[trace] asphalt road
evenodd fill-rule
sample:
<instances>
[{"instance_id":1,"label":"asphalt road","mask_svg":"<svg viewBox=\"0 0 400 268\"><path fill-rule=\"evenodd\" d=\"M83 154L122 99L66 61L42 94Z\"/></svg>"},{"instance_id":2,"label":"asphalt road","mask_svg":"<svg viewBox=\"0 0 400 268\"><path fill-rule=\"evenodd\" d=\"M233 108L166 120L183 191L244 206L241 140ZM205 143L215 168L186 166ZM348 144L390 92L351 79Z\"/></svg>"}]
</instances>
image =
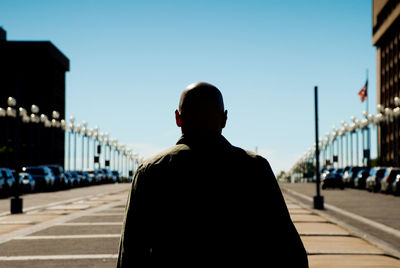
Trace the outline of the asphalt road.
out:
<instances>
[{"instance_id":1,"label":"asphalt road","mask_svg":"<svg viewBox=\"0 0 400 268\"><path fill-rule=\"evenodd\" d=\"M0 207L3 213L0 217L0 267L101 267L115 267L126 201L130 184L110 184L55 192L34 194L24 196L25 214L7 215L9 200L0 200Z\"/></svg>"},{"instance_id":2,"label":"asphalt road","mask_svg":"<svg viewBox=\"0 0 400 268\"><path fill-rule=\"evenodd\" d=\"M344 223L358 230L365 238L369 238L386 246L399 250L400 246L400 197L381 193L372 193L365 190L346 188L344 190L334 189L321 190L321 195L324 196L325 206L324 212ZM301 201L309 207L313 206L312 198L316 195L316 187L315 183L306 183L286 184L280 184L281 190Z\"/></svg>"}]
</instances>

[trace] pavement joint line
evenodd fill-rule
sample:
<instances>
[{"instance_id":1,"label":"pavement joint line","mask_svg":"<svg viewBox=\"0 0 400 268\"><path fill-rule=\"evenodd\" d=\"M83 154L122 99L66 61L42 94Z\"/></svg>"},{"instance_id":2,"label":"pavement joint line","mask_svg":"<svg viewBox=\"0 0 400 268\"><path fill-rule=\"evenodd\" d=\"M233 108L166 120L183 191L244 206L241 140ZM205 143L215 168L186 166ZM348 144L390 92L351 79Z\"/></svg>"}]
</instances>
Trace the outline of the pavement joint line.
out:
<instances>
[{"instance_id":1,"label":"pavement joint line","mask_svg":"<svg viewBox=\"0 0 400 268\"><path fill-rule=\"evenodd\" d=\"M27 224L33 224L38 222L30 221L2 221L4 222L0 222L0 225L12 225Z\"/></svg>"},{"instance_id":2,"label":"pavement joint line","mask_svg":"<svg viewBox=\"0 0 400 268\"><path fill-rule=\"evenodd\" d=\"M28 261L47 260L73 260L94 259L115 259L119 256L116 254L84 254L80 255L53 255L31 256L0 256L0 261Z\"/></svg>"},{"instance_id":3,"label":"pavement joint line","mask_svg":"<svg viewBox=\"0 0 400 268\"><path fill-rule=\"evenodd\" d=\"M62 223L54 225L56 226L114 226L114 225L118 226L122 226L124 224L121 222L72 222L68 223Z\"/></svg>"},{"instance_id":4,"label":"pavement joint line","mask_svg":"<svg viewBox=\"0 0 400 268\"><path fill-rule=\"evenodd\" d=\"M302 236L325 236L342 237L358 237L352 234L348 233L322 233L304 232L299 232L299 235Z\"/></svg>"},{"instance_id":5,"label":"pavement joint line","mask_svg":"<svg viewBox=\"0 0 400 268\"><path fill-rule=\"evenodd\" d=\"M39 240L66 239L86 239L105 238L120 238L121 234L92 234L88 235L61 235L41 236L34 236L36 235L27 236L15 237L14 240Z\"/></svg>"},{"instance_id":6,"label":"pavement joint line","mask_svg":"<svg viewBox=\"0 0 400 268\"><path fill-rule=\"evenodd\" d=\"M107 195L114 195L114 194L126 191L126 189L122 190L120 188L119 190L111 191L107 193L100 193L89 195L87 196L74 198L66 200L59 201L43 205L35 206L24 209L24 212L27 212L35 210L41 210L48 207L57 205L61 204L65 204L70 203L81 200L88 199L96 197L101 197ZM11 215L11 213L9 212L2 212L1 214L0 212L0 217Z\"/></svg>"},{"instance_id":7,"label":"pavement joint line","mask_svg":"<svg viewBox=\"0 0 400 268\"><path fill-rule=\"evenodd\" d=\"M384 241L379 238L372 235L366 235L364 231L361 230L356 227L345 222L320 210L312 209L302 201L297 198L296 197L302 198L311 202L313 202L313 199L307 196L297 192L289 189L283 188L282 191L283 193L287 192L289 194L285 197L294 202L298 203L305 209L311 210L316 214L326 218L333 223L337 225L342 226L351 231L354 235L356 237L363 239L380 248L386 252L383 255L398 259L400 260L400 250L396 248ZM297 197L290 196L291 194Z\"/></svg>"},{"instance_id":8,"label":"pavement joint line","mask_svg":"<svg viewBox=\"0 0 400 268\"><path fill-rule=\"evenodd\" d=\"M330 210L334 211L338 213L346 216L353 219L375 228L400 238L400 231L385 225L366 218L350 212L346 211L335 206L331 205L325 203L324 206ZM313 200L312 198L300 193L294 191L289 189L284 189L288 192L303 198L310 201L314 201Z\"/></svg>"},{"instance_id":9,"label":"pavement joint line","mask_svg":"<svg viewBox=\"0 0 400 268\"><path fill-rule=\"evenodd\" d=\"M94 214L92 215L94 216L124 216L124 213L96 213Z\"/></svg>"},{"instance_id":10,"label":"pavement joint line","mask_svg":"<svg viewBox=\"0 0 400 268\"><path fill-rule=\"evenodd\" d=\"M90 209L63 216L60 216L54 219L37 224L33 226L16 230L6 234L0 235L0 244L7 242L14 239L14 238L19 237L26 236L39 231L46 229L55 225L76 219L80 217L90 215L99 211L111 208L126 203L125 200L120 200L120 201L109 203L99 207L95 207Z\"/></svg>"},{"instance_id":11,"label":"pavement joint line","mask_svg":"<svg viewBox=\"0 0 400 268\"><path fill-rule=\"evenodd\" d=\"M295 223L332 223L331 221L327 220L322 220L324 221L320 220L316 221L308 220L292 220L294 224Z\"/></svg>"},{"instance_id":12,"label":"pavement joint line","mask_svg":"<svg viewBox=\"0 0 400 268\"><path fill-rule=\"evenodd\" d=\"M317 250L315 251L307 251L307 255L374 255L385 256L394 257L392 256L387 254L383 252L381 252L375 251L377 252L371 251L337 251L321 250Z\"/></svg>"}]
</instances>

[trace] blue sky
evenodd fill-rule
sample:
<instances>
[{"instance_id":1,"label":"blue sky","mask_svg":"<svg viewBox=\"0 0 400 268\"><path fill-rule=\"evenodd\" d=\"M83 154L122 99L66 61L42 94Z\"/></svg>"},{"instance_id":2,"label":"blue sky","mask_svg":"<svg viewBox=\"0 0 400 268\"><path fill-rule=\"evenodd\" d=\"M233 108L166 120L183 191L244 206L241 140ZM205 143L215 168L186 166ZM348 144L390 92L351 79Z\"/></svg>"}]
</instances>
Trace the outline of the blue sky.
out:
<instances>
[{"instance_id":1,"label":"blue sky","mask_svg":"<svg viewBox=\"0 0 400 268\"><path fill-rule=\"evenodd\" d=\"M360 118L365 107L356 95L366 81L366 68L369 72L369 112L376 113L376 51L372 44L372 2L363 0L245 1L98 1L52 1L2 0L0 4L0 24L7 32L8 40L49 40L70 59L71 70L66 74L67 102L67 116L74 115L78 122L89 121L89 127L100 126L100 131L107 132L145 158L174 144L180 135L180 129L175 126L174 111L177 107L181 91L191 82L204 81L214 83L223 93L228 116L227 126L223 133L233 144L251 150L256 150L270 161L273 171L288 170L295 162L314 142L314 108L313 88L319 86L320 135L332 130L333 125L339 126L342 119L350 122L351 115Z\"/></svg>"}]
</instances>

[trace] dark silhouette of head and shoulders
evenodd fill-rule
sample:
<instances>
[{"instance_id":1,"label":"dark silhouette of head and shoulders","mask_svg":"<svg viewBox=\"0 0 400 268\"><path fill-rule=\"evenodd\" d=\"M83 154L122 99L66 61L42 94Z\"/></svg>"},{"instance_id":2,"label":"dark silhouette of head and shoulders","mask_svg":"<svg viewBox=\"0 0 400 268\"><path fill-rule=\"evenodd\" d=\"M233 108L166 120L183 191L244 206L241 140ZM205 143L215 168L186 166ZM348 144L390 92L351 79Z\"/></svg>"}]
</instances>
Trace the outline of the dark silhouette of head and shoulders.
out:
<instances>
[{"instance_id":1,"label":"dark silhouette of head and shoulders","mask_svg":"<svg viewBox=\"0 0 400 268\"><path fill-rule=\"evenodd\" d=\"M222 95L218 88L208 83L200 82L187 86L180 97L179 107L175 112L176 125L181 128L182 135L175 146L145 161L136 172L127 206L118 259L118 267L128 267L136 265L140 267L164 267L170 265L177 267L228 267L234 265L245 267L307 267L307 257L301 240L291 220L282 195L271 168L267 160L256 154L231 145L222 133L227 121L227 113L225 109Z\"/></svg>"}]
</instances>

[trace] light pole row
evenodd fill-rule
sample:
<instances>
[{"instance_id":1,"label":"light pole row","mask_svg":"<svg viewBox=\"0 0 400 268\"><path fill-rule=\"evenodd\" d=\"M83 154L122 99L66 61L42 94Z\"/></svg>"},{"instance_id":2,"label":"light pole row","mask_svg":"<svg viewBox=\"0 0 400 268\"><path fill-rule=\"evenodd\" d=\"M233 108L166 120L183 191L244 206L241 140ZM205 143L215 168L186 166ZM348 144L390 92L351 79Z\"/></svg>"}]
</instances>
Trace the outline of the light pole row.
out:
<instances>
[{"instance_id":1,"label":"light pole row","mask_svg":"<svg viewBox=\"0 0 400 268\"><path fill-rule=\"evenodd\" d=\"M100 128L97 126L89 130L87 121L83 121L82 124L76 124L76 119L72 115L69 119L70 123L68 126L68 164L67 169L72 170L71 158L73 158L73 169L77 171L77 142L78 136L80 136L82 145L81 148L81 170L90 169L90 144L93 143L93 169L97 169L106 168L120 171L121 175L127 178L133 176L133 172L142 161L137 154L134 154L132 149L128 148L126 144L120 144L117 138L111 138L109 132L100 132ZM73 157L71 155L71 134L74 138ZM87 154L85 162L85 138L86 140L86 152Z\"/></svg>"},{"instance_id":2,"label":"light pole row","mask_svg":"<svg viewBox=\"0 0 400 268\"><path fill-rule=\"evenodd\" d=\"M318 144L321 151L321 155L323 166L327 166L344 168L346 166L370 166L371 146L371 129L375 129L376 134L378 131L378 127L386 126L386 129L392 128L392 137L390 137L393 143L393 152L383 152L392 154L392 160L391 164L395 166L399 165L399 160L398 150L400 143L398 139L399 135L400 98L395 96L393 103L394 107L385 107L379 103L377 106L377 114L375 115L363 111L363 118L359 119L353 116L350 119L350 124L343 120L340 128L333 126L333 131L325 133L325 138L320 138ZM289 171L288 174L294 176L294 178L299 179L311 174L309 166L313 165L315 158L315 153L316 143L312 148L311 148L299 158ZM356 136L355 145L356 152L354 158L353 149L354 149L353 138L354 134ZM360 164L360 146L362 149L362 160ZM380 164L384 161L381 159L378 160ZM360 142L359 136L361 136L361 147Z\"/></svg>"}]
</instances>

